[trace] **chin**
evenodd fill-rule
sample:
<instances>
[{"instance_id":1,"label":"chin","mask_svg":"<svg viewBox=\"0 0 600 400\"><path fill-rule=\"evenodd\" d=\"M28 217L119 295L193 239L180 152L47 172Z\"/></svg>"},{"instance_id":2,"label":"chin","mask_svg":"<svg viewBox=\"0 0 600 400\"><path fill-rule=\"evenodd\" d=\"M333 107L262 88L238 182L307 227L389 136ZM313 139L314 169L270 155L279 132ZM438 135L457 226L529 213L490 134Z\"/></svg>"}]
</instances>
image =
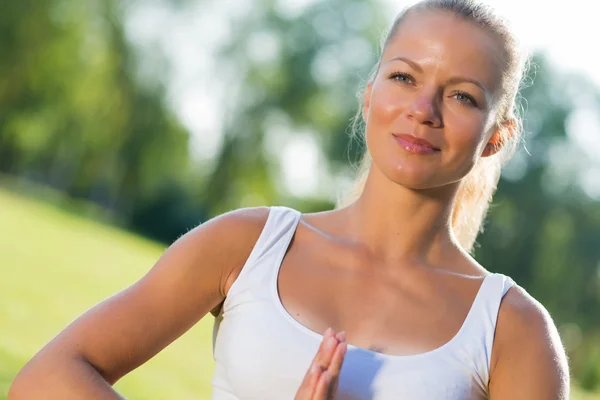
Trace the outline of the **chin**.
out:
<instances>
[{"instance_id":1,"label":"chin","mask_svg":"<svg viewBox=\"0 0 600 400\"><path fill-rule=\"evenodd\" d=\"M423 165L397 165L390 165L390 166L381 171L386 178L394 183L409 189L418 190L428 189L444 185L445 182L441 181L440 171Z\"/></svg>"},{"instance_id":2,"label":"chin","mask_svg":"<svg viewBox=\"0 0 600 400\"><path fill-rule=\"evenodd\" d=\"M439 186L439 185L432 184L428 182L417 180L399 179L391 181L395 184L411 190L423 190L432 189Z\"/></svg>"}]
</instances>

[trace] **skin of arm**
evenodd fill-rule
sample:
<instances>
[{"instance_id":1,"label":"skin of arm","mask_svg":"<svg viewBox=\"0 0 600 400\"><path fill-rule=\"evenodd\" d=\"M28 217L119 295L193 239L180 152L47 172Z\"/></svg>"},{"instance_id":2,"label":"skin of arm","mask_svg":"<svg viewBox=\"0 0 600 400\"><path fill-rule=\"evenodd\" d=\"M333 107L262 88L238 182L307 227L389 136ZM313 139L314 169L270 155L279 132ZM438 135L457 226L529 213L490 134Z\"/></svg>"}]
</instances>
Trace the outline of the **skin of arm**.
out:
<instances>
[{"instance_id":1,"label":"skin of arm","mask_svg":"<svg viewBox=\"0 0 600 400\"><path fill-rule=\"evenodd\" d=\"M508 291L503 300L499 312L493 351L497 355L492 357L492 364L490 374L490 400L567 400L569 396L569 371L567 357L557 329L551 317L545 308L522 289L514 286Z\"/></svg>"},{"instance_id":2,"label":"skin of arm","mask_svg":"<svg viewBox=\"0 0 600 400\"><path fill-rule=\"evenodd\" d=\"M224 300L228 289L237 277L263 228L268 214L268 208L261 207L236 210L217 217L186 233L167 249L151 270L136 283L102 302L83 314L67 327L36 354L23 368L12 383L8 396L8 400L31 399L122 399L111 387L119 379L148 360L181 335Z\"/></svg>"}]
</instances>

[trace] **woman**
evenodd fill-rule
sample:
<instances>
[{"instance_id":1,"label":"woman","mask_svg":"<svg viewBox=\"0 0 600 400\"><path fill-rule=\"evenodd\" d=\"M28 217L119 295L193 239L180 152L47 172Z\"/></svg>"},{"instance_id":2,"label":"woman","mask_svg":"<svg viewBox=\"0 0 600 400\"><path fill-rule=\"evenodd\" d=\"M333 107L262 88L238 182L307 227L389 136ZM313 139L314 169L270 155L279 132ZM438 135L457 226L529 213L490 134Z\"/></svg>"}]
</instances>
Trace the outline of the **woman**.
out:
<instances>
[{"instance_id":1,"label":"woman","mask_svg":"<svg viewBox=\"0 0 600 400\"><path fill-rule=\"evenodd\" d=\"M107 399L119 398L110 386L177 338L211 310L216 315L214 351L216 366L213 383L215 399L443 399L479 399L544 400L568 398L569 377L566 356L552 320L542 306L504 275L489 273L469 255L499 176L500 163L518 139L520 122L513 111L524 64L507 26L485 7L467 0L426 0L401 13L389 33L376 71L367 84L362 111L368 149L357 185L357 196L336 210L308 215L283 207L244 209L224 214L191 231L171 246L150 272L137 283L85 313L38 353L22 370L13 385L8 398Z\"/></svg>"}]
</instances>

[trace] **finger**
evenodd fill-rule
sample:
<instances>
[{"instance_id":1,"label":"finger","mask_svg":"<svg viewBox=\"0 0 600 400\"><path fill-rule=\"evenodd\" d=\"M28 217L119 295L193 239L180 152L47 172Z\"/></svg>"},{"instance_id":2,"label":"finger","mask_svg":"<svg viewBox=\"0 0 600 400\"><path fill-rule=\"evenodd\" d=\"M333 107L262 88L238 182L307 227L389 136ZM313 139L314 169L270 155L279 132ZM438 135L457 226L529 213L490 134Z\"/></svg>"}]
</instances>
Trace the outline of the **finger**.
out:
<instances>
[{"instance_id":1,"label":"finger","mask_svg":"<svg viewBox=\"0 0 600 400\"><path fill-rule=\"evenodd\" d=\"M330 365L328 369L334 376L339 376L344 359L347 349L347 343L339 343L332 357Z\"/></svg>"},{"instance_id":2,"label":"finger","mask_svg":"<svg viewBox=\"0 0 600 400\"><path fill-rule=\"evenodd\" d=\"M295 400L299 400L312 399L317 386L318 381L323 371L316 363L312 363L296 395Z\"/></svg>"},{"instance_id":3,"label":"finger","mask_svg":"<svg viewBox=\"0 0 600 400\"><path fill-rule=\"evenodd\" d=\"M320 376L317 385L316 389L312 398L312 400L328 400L332 398L331 387L332 374L328 371L324 371Z\"/></svg>"},{"instance_id":4,"label":"finger","mask_svg":"<svg viewBox=\"0 0 600 400\"><path fill-rule=\"evenodd\" d=\"M335 336L334 329L328 328L323 336L321 344L312 362L319 365L322 370L326 370L329 366L330 361L333 354L338 343L338 341Z\"/></svg>"},{"instance_id":5,"label":"finger","mask_svg":"<svg viewBox=\"0 0 600 400\"><path fill-rule=\"evenodd\" d=\"M338 341L342 342L346 342L346 335L345 331L344 331L337 333L335 336Z\"/></svg>"},{"instance_id":6,"label":"finger","mask_svg":"<svg viewBox=\"0 0 600 400\"><path fill-rule=\"evenodd\" d=\"M331 393L334 394L337 390L340 375L343 363L347 349L347 345L345 342L341 342L337 346L331 361L328 371L332 376L332 380L330 386Z\"/></svg>"},{"instance_id":7,"label":"finger","mask_svg":"<svg viewBox=\"0 0 600 400\"><path fill-rule=\"evenodd\" d=\"M305 395L312 395L319 377L323 371L327 369L328 363L327 361L327 366L323 366L324 362L322 361L324 352L326 349L326 345L331 338L334 337L334 332L332 328L328 328L323 335L323 339L317 352L311 363L307 372L301 384L298 394L299 396L301 392Z\"/></svg>"},{"instance_id":8,"label":"finger","mask_svg":"<svg viewBox=\"0 0 600 400\"><path fill-rule=\"evenodd\" d=\"M332 336L325 340L323 350L317 355L316 360L320 367L325 370L329 367L330 363L336 348L339 342L334 336Z\"/></svg>"},{"instance_id":9,"label":"finger","mask_svg":"<svg viewBox=\"0 0 600 400\"><path fill-rule=\"evenodd\" d=\"M328 328L323 335L322 340L318 349L317 354L316 352L317 355L323 352L328 339L331 337L334 337L335 334L332 328Z\"/></svg>"}]
</instances>

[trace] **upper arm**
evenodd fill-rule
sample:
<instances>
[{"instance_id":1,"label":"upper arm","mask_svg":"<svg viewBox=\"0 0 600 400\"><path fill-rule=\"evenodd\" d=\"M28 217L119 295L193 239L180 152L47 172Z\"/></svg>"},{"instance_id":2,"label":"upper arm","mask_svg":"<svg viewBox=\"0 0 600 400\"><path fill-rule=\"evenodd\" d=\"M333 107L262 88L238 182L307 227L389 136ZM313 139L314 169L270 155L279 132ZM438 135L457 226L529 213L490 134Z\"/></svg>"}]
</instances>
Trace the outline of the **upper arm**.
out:
<instances>
[{"instance_id":1,"label":"upper arm","mask_svg":"<svg viewBox=\"0 0 600 400\"><path fill-rule=\"evenodd\" d=\"M203 224L187 233L170 246L146 275L133 285L99 304L78 318L45 347L30 363L51 362L58 357L74 357L83 358L98 370L106 380L112 383L150 358L187 330L224 299L227 288L244 264L264 226L268 213L267 208L237 210L223 215Z\"/></svg>"},{"instance_id":2,"label":"upper arm","mask_svg":"<svg viewBox=\"0 0 600 400\"><path fill-rule=\"evenodd\" d=\"M569 375L567 358L556 327L546 309L518 286L510 289L503 299L499 312L493 349L493 364L490 375L490 399L495 400L563 400L569 398Z\"/></svg>"}]
</instances>

